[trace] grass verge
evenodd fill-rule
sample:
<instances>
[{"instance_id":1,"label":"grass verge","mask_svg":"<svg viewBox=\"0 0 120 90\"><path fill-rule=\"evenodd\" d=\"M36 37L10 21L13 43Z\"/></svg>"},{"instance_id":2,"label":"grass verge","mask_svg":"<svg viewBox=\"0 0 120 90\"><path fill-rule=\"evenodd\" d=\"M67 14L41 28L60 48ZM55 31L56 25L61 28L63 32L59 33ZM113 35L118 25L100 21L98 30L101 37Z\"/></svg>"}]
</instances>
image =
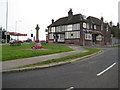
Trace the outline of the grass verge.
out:
<instances>
[{"instance_id":1,"label":"grass verge","mask_svg":"<svg viewBox=\"0 0 120 90\"><path fill-rule=\"evenodd\" d=\"M39 66L49 64L58 62L71 60L76 58L80 58L80 57L92 54L97 52L101 50L99 49L92 48L84 47L83 48L90 51L82 53L81 53L67 56L59 58L54 59L41 62L37 63L24 66L18 68L32 67L31 66L33 67L34 66Z\"/></svg>"},{"instance_id":2,"label":"grass verge","mask_svg":"<svg viewBox=\"0 0 120 90\"><path fill-rule=\"evenodd\" d=\"M116 46L112 46L115 47L120 47L120 45Z\"/></svg>"},{"instance_id":3,"label":"grass verge","mask_svg":"<svg viewBox=\"0 0 120 90\"><path fill-rule=\"evenodd\" d=\"M38 56L46 55L51 54L63 52L73 51L74 50L66 46L60 45L48 44L44 44L42 45L44 49L48 49L46 50L32 50L31 48L34 44L35 43L31 43L29 44L23 44L20 46L15 46L5 45L1 45L0 47L2 47L2 61L6 61L16 59L24 58Z\"/></svg>"}]
</instances>

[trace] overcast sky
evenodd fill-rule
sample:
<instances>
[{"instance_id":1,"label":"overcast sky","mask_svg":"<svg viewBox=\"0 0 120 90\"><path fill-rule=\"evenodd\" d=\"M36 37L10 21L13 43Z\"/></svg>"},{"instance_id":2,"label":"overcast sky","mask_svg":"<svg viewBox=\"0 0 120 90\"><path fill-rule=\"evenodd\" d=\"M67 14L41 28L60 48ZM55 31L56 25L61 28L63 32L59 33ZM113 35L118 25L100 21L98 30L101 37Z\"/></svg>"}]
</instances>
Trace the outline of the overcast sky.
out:
<instances>
[{"instance_id":1,"label":"overcast sky","mask_svg":"<svg viewBox=\"0 0 120 90\"><path fill-rule=\"evenodd\" d=\"M33 33L35 37L35 30L36 24L39 24L40 28L39 32L40 34L40 40L45 40L45 30L47 27L47 26L51 24L51 20L53 19L56 20L62 17L64 17L68 15L68 12L71 7L73 11L73 14L78 14L80 13L87 16L93 16L98 18L102 18L100 17L103 16L105 21L109 22L112 21L116 26L116 24L118 21L118 1L120 1L120 0L8 0L8 30L10 32L15 32L15 23L17 20L17 32L22 33L28 34L28 36L26 37L21 37L22 40L27 38L30 37L30 34ZM1 27L5 28L6 18L6 2L7 0L0 0L0 27Z\"/></svg>"}]
</instances>

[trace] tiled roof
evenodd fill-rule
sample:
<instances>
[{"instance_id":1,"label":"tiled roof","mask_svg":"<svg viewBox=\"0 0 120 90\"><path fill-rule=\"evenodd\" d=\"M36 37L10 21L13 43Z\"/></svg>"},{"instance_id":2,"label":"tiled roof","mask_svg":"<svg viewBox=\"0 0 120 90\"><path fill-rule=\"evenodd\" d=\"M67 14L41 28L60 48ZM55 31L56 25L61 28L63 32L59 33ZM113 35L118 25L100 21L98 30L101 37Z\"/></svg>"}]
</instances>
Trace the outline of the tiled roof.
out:
<instances>
[{"instance_id":1,"label":"tiled roof","mask_svg":"<svg viewBox=\"0 0 120 90\"><path fill-rule=\"evenodd\" d=\"M72 17L67 17L69 16L61 18L57 20L52 24L47 27L50 27L54 26L65 25L72 24L84 21L87 22L87 20L85 20L81 14L75 14L77 15L72 15Z\"/></svg>"},{"instance_id":2,"label":"tiled roof","mask_svg":"<svg viewBox=\"0 0 120 90\"><path fill-rule=\"evenodd\" d=\"M90 16L87 18L88 22L92 22L93 24L100 25L104 22L103 21L95 17L91 16Z\"/></svg>"}]
</instances>

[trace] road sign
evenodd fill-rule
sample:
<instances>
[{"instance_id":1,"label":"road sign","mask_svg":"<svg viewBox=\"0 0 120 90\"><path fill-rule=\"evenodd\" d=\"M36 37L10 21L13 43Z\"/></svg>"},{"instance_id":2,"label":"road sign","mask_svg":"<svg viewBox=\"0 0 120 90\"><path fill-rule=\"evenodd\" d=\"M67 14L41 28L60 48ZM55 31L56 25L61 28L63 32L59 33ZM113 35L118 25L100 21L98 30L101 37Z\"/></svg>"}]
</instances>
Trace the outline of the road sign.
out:
<instances>
[{"instance_id":1,"label":"road sign","mask_svg":"<svg viewBox=\"0 0 120 90\"><path fill-rule=\"evenodd\" d=\"M86 30L84 28L82 31L82 34L86 34Z\"/></svg>"}]
</instances>

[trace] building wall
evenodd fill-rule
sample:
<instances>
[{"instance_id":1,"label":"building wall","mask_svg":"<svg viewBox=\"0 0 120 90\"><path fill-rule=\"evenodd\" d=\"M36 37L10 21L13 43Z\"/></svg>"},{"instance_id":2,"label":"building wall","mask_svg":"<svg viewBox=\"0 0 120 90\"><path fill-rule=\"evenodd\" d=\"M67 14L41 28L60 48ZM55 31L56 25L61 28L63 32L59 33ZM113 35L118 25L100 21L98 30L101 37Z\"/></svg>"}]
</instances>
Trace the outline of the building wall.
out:
<instances>
[{"instance_id":1,"label":"building wall","mask_svg":"<svg viewBox=\"0 0 120 90\"><path fill-rule=\"evenodd\" d=\"M65 40L65 43L70 44L80 44L80 40L79 39L77 40Z\"/></svg>"},{"instance_id":2,"label":"building wall","mask_svg":"<svg viewBox=\"0 0 120 90\"><path fill-rule=\"evenodd\" d=\"M54 43L54 40L48 40L48 43Z\"/></svg>"}]
</instances>

